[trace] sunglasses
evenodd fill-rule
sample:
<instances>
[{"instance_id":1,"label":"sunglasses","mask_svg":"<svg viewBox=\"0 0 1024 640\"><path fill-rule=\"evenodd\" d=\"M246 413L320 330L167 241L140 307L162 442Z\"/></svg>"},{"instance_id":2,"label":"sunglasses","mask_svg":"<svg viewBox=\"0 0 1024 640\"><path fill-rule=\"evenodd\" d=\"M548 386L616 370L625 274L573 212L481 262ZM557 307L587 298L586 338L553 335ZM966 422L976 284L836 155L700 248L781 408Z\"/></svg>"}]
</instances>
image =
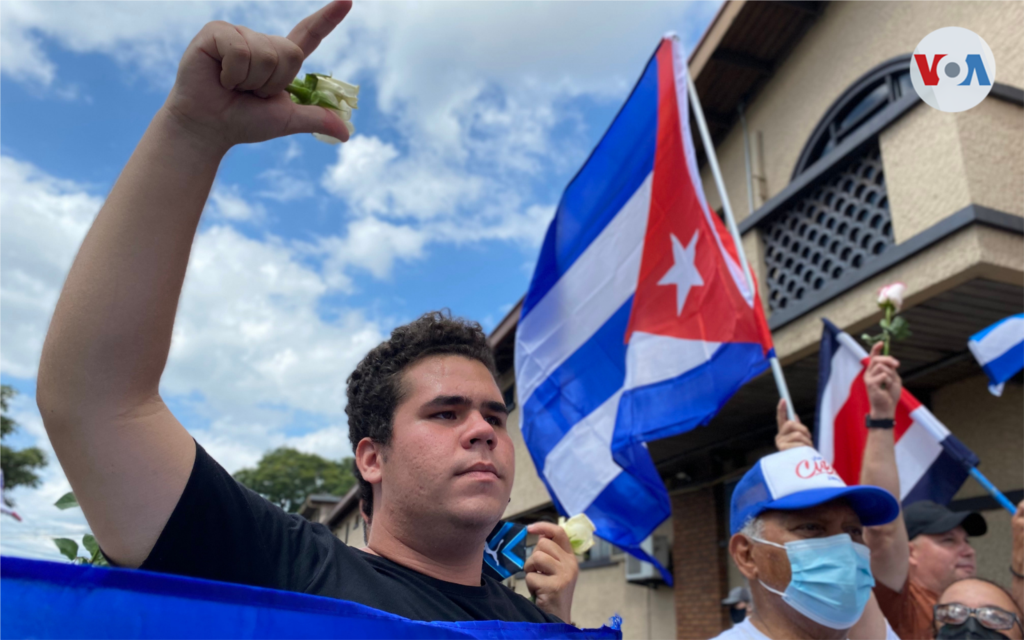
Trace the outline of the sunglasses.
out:
<instances>
[{"instance_id":1,"label":"sunglasses","mask_svg":"<svg viewBox=\"0 0 1024 640\"><path fill-rule=\"evenodd\" d=\"M975 617L982 626L994 630L1010 630L1015 623L1024 630L1024 626L1017 615L995 606L987 606L976 608L972 608L959 603L935 604L933 608L934 618L934 624L936 628L942 625L959 625L965 623L969 617Z\"/></svg>"}]
</instances>

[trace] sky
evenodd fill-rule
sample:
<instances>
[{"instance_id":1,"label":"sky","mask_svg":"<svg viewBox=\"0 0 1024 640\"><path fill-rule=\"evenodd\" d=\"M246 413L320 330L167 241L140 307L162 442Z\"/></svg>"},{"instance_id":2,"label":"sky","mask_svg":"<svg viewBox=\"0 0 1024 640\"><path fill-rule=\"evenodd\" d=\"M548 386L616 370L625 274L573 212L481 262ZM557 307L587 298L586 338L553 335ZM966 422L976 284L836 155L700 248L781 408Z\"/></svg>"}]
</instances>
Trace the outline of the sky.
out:
<instances>
[{"instance_id":1,"label":"sky","mask_svg":"<svg viewBox=\"0 0 1024 640\"><path fill-rule=\"evenodd\" d=\"M327 73L362 86L351 141L334 147L304 135L233 148L221 165L194 244L160 394L192 435L230 472L255 464L264 453L282 445L336 459L349 455L344 382L361 357L399 325L440 307L493 329L526 292L542 239L563 190L605 131L665 32L676 31L691 51L718 9L720 2L360 2L303 66L303 72ZM52 504L70 488L46 434L34 401L37 366L49 320L78 246L138 141L173 85L177 64L189 41L207 21L220 20L283 36L322 2L20 2L0 1L0 380L18 390L9 413L21 427L9 445L42 447L49 459L38 488L19 487L8 492L24 522L0 518L0 554L61 560L51 537L81 537L89 528L80 510L59 511Z\"/></svg>"}]
</instances>

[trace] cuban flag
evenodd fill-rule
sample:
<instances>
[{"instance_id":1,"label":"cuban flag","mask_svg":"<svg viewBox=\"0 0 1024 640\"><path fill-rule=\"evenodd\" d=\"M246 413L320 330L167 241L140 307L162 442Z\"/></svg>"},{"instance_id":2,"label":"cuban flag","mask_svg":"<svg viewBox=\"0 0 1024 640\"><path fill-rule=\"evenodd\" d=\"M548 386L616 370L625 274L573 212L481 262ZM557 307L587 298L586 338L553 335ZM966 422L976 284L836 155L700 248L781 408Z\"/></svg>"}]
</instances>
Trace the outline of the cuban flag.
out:
<instances>
[{"instance_id":1,"label":"cuban flag","mask_svg":"<svg viewBox=\"0 0 1024 640\"><path fill-rule=\"evenodd\" d=\"M1005 382L1024 368L1024 314L1017 314L998 322L975 334L968 340L968 347L984 370L990 381L989 390L993 395L1001 396Z\"/></svg>"},{"instance_id":2,"label":"cuban flag","mask_svg":"<svg viewBox=\"0 0 1024 640\"><path fill-rule=\"evenodd\" d=\"M865 419L871 409L863 376L869 360L868 353L857 341L824 318L824 328L819 356L819 384L814 436L816 448L832 465L848 485L859 484L862 460L867 434ZM963 484L971 468L978 465L978 458L958 440L949 431L926 407L904 389L896 410L894 433L896 461L900 483L901 501L906 504L926 499L946 505Z\"/></svg>"},{"instance_id":3,"label":"cuban flag","mask_svg":"<svg viewBox=\"0 0 1024 640\"><path fill-rule=\"evenodd\" d=\"M772 352L771 338L757 295L747 285L733 241L724 224L708 207L700 183L689 126L686 60L676 38L666 36L655 51L637 85L584 166L567 187L548 230L517 328L515 363L524 440L559 512L569 517L584 512L594 522L598 536L659 567L667 583L672 577L638 546L670 513L669 497L643 443L689 430L710 420L742 384L766 370Z\"/></svg>"}]
</instances>

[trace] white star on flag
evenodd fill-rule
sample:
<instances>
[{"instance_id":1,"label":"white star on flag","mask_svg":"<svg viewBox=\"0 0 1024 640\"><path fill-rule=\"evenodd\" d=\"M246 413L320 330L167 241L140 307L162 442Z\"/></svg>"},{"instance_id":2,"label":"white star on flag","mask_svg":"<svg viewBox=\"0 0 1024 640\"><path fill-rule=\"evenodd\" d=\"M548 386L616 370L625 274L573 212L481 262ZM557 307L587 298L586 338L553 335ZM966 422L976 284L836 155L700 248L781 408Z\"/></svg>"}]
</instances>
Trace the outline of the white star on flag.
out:
<instances>
[{"instance_id":1,"label":"white star on flag","mask_svg":"<svg viewBox=\"0 0 1024 640\"><path fill-rule=\"evenodd\" d=\"M670 234L672 244L674 264L659 281L657 285L675 285L677 289L677 316L680 315L691 287L703 286L704 282L695 265L695 249L699 231L695 231L688 246L684 247L674 234Z\"/></svg>"}]
</instances>

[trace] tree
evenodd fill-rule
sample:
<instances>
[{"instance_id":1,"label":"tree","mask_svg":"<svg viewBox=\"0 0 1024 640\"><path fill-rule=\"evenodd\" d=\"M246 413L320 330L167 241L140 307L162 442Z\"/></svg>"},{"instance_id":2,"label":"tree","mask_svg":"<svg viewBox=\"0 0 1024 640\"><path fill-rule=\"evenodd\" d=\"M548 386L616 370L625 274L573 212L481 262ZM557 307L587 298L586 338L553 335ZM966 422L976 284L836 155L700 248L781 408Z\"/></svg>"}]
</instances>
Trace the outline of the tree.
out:
<instances>
[{"instance_id":1,"label":"tree","mask_svg":"<svg viewBox=\"0 0 1024 640\"><path fill-rule=\"evenodd\" d=\"M0 446L0 464L2 468L5 490L18 486L38 487L41 478L32 470L46 466L47 462L44 452L37 447L33 447L16 450L4 444ZM0 390L0 440L4 439L15 432L18 427L17 423L6 414L8 410L8 401L17 393L15 389L8 385L1 385ZM5 497L5 502L9 505L13 505L12 501Z\"/></svg>"},{"instance_id":2,"label":"tree","mask_svg":"<svg viewBox=\"0 0 1024 640\"><path fill-rule=\"evenodd\" d=\"M255 467L242 469L234 474L236 480L263 496L286 511L297 512L309 494L321 493L342 496L355 484L352 458L345 458L338 462L329 460L314 454L303 453L288 447L281 447L265 454Z\"/></svg>"}]
</instances>

